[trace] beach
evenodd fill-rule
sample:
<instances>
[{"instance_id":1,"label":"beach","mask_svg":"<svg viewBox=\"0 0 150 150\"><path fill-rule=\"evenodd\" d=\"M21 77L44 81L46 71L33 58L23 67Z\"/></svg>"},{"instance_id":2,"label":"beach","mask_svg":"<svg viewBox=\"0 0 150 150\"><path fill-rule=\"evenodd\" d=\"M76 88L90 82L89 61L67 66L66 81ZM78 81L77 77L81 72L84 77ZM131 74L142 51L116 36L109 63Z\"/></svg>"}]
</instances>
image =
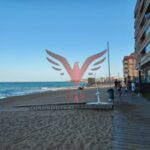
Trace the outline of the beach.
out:
<instances>
[{"instance_id":1,"label":"beach","mask_svg":"<svg viewBox=\"0 0 150 150\"><path fill-rule=\"evenodd\" d=\"M112 110L87 110L46 110L38 111L19 109L14 108L14 106L35 105L49 104L64 103L70 103L74 102L74 93L77 93L79 97L78 102L96 101L96 89L92 88L91 89L77 90L71 90L49 91L41 93L37 93L20 96L9 97L0 101L0 149L5 150L5 149L20 150L28 150L32 149L43 150L102 150L111 150L112 144L111 145L112 135ZM100 88L100 97L102 101L107 101L107 88Z\"/></svg>"}]
</instances>

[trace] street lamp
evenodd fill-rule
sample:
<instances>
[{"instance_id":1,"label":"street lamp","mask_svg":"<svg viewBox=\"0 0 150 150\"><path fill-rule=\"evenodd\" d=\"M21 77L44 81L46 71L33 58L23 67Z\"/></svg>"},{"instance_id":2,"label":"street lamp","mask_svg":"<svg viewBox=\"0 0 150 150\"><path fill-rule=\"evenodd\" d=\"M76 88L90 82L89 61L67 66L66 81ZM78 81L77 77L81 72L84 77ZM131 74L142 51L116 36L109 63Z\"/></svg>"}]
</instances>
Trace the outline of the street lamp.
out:
<instances>
[{"instance_id":1,"label":"street lamp","mask_svg":"<svg viewBox=\"0 0 150 150\"><path fill-rule=\"evenodd\" d=\"M139 79L139 95L140 95L142 91L142 87L141 74L141 69L140 62L138 67Z\"/></svg>"}]
</instances>

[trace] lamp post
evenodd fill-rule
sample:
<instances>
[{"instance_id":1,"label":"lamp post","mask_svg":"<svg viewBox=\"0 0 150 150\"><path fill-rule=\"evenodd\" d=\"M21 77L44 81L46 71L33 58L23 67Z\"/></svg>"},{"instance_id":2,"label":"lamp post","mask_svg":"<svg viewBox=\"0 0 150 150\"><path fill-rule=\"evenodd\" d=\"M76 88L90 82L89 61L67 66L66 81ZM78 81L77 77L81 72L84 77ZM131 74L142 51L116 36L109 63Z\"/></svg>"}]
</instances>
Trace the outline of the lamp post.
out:
<instances>
[{"instance_id":1,"label":"lamp post","mask_svg":"<svg viewBox=\"0 0 150 150\"><path fill-rule=\"evenodd\" d=\"M97 93L96 91L97 100L97 104L100 104L100 94L98 86L96 80L96 72L95 74L95 78Z\"/></svg>"},{"instance_id":2,"label":"lamp post","mask_svg":"<svg viewBox=\"0 0 150 150\"><path fill-rule=\"evenodd\" d=\"M142 91L142 87L141 74L141 69L140 62L138 68L139 80L139 95L140 95Z\"/></svg>"},{"instance_id":3,"label":"lamp post","mask_svg":"<svg viewBox=\"0 0 150 150\"><path fill-rule=\"evenodd\" d=\"M108 53L107 51L108 55L108 68L109 80L109 85L111 89L111 80L110 75L111 77L110 68L110 60L109 47L109 42L107 42L107 47Z\"/></svg>"}]
</instances>

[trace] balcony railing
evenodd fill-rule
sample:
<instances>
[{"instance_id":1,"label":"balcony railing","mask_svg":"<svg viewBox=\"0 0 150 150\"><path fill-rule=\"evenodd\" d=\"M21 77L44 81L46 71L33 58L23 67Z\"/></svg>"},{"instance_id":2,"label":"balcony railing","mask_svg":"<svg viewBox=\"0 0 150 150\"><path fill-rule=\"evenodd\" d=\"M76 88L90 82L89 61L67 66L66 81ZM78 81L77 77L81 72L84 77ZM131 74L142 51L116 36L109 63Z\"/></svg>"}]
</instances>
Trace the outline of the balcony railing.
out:
<instances>
[{"instance_id":1,"label":"balcony railing","mask_svg":"<svg viewBox=\"0 0 150 150\"><path fill-rule=\"evenodd\" d=\"M139 52L141 53L141 52L146 46L150 41L150 34L148 34L147 37L143 42L140 48Z\"/></svg>"},{"instance_id":2,"label":"balcony railing","mask_svg":"<svg viewBox=\"0 0 150 150\"><path fill-rule=\"evenodd\" d=\"M140 40L142 35L144 34L145 30L150 24L150 20L148 20L145 22L145 26L143 26L139 33L139 35L137 40L138 44Z\"/></svg>"},{"instance_id":3,"label":"balcony railing","mask_svg":"<svg viewBox=\"0 0 150 150\"><path fill-rule=\"evenodd\" d=\"M149 0L146 0L145 5L143 12L142 13L139 20L137 21L137 24L138 26L136 26L136 31L140 31L140 26L143 19L145 15L146 9L148 8L148 5L149 5ZM137 32L135 32L135 37L139 37L139 38L142 36L139 36L139 34L141 35L141 32L137 33ZM146 23L146 22L145 22ZM137 34L136 33L137 33ZM138 40L138 39L137 39Z\"/></svg>"},{"instance_id":4,"label":"balcony railing","mask_svg":"<svg viewBox=\"0 0 150 150\"><path fill-rule=\"evenodd\" d=\"M134 12L134 16L136 16L136 15L138 12L137 13L138 7L140 4L140 0L137 0Z\"/></svg>"},{"instance_id":5,"label":"balcony railing","mask_svg":"<svg viewBox=\"0 0 150 150\"><path fill-rule=\"evenodd\" d=\"M146 54L141 58L141 65L145 64L146 62L150 61L150 52Z\"/></svg>"},{"instance_id":6,"label":"balcony railing","mask_svg":"<svg viewBox=\"0 0 150 150\"><path fill-rule=\"evenodd\" d=\"M140 41L140 38L137 40L135 44L136 44L136 51L138 55L139 55L142 50L146 44L149 39L150 39L150 35L148 35L150 34L146 35L146 37L142 43L141 45L139 39ZM142 34L145 30L143 29L146 29L150 24L150 20L149 20L146 25L142 30L144 30L140 33Z\"/></svg>"},{"instance_id":7,"label":"balcony railing","mask_svg":"<svg viewBox=\"0 0 150 150\"><path fill-rule=\"evenodd\" d=\"M141 42L141 45L139 41L135 42L138 43L137 48L138 46L138 50L137 53L138 51L137 55L140 55L141 52L144 48L149 41L150 43L150 32L147 36L146 34L146 37L142 43ZM148 27L149 24L150 26L150 20L149 20L146 27ZM143 32L144 32L144 31L143 30Z\"/></svg>"},{"instance_id":8,"label":"balcony railing","mask_svg":"<svg viewBox=\"0 0 150 150\"><path fill-rule=\"evenodd\" d=\"M135 7L134 16L136 16L136 14L138 18L137 19L135 22L134 27L136 27L138 22L139 18L138 16L139 16L139 9L140 11L144 0L138 1L140 0L138 0Z\"/></svg>"}]
</instances>

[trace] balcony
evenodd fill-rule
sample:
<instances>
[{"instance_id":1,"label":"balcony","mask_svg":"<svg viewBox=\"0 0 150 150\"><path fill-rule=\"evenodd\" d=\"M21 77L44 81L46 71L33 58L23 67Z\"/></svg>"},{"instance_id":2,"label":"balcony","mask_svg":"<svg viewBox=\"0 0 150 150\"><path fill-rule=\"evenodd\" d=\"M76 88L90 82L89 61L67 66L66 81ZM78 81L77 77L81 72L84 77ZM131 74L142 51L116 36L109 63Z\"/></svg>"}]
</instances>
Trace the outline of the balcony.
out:
<instances>
[{"instance_id":1,"label":"balcony","mask_svg":"<svg viewBox=\"0 0 150 150\"><path fill-rule=\"evenodd\" d=\"M148 0L145 2L145 6L143 11L138 22L137 23L138 26L136 26L136 30L139 31L140 30L140 26L142 22L145 15L145 13L149 5L149 0ZM139 32L139 34L140 34L140 33ZM138 35L137 34L137 36L138 36Z\"/></svg>"},{"instance_id":2,"label":"balcony","mask_svg":"<svg viewBox=\"0 0 150 150\"><path fill-rule=\"evenodd\" d=\"M150 52L146 54L141 58L141 66L148 62L149 60L150 62Z\"/></svg>"},{"instance_id":3,"label":"balcony","mask_svg":"<svg viewBox=\"0 0 150 150\"><path fill-rule=\"evenodd\" d=\"M150 24L150 20L146 20L145 23L145 24L141 29L139 33L139 35L137 41L138 43L141 37L144 33L146 29Z\"/></svg>"},{"instance_id":4,"label":"balcony","mask_svg":"<svg viewBox=\"0 0 150 150\"><path fill-rule=\"evenodd\" d=\"M140 55L141 52L144 48L149 41L150 43L150 32L148 35L147 34L145 38L142 42L141 44L138 40L136 43L138 43L138 51L137 55ZM144 33L145 30L144 29L148 27L149 24L150 26L150 20L149 20L146 26L143 30ZM139 45L139 43L140 43L140 44Z\"/></svg>"},{"instance_id":5,"label":"balcony","mask_svg":"<svg viewBox=\"0 0 150 150\"><path fill-rule=\"evenodd\" d=\"M141 46L141 48L139 52L141 53L141 52L146 46L150 41L150 34L148 34L147 38L144 40Z\"/></svg>"},{"instance_id":6,"label":"balcony","mask_svg":"<svg viewBox=\"0 0 150 150\"><path fill-rule=\"evenodd\" d=\"M138 34L136 34L137 40L136 38L136 43L139 43L141 38L143 35L146 29L150 24L150 20L145 20L145 23L143 27L139 30Z\"/></svg>"},{"instance_id":7,"label":"balcony","mask_svg":"<svg viewBox=\"0 0 150 150\"><path fill-rule=\"evenodd\" d=\"M143 5L144 0L140 0L142 1L138 0L135 7L134 14L134 18L136 18L135 26L135 28L138 22L139 18L138 15L139 17L139 10L141 10L141 8Z\"/></svg>"},{"instance_id":8,"label":"balcony","mask_svg":"<svg viewBox=\"0 0 150 150\"><path fill-rule=\"evenodd\" d=\"M143 3L145 3L144 6L144 8L141 14L141 16L138 23L140 25L145 15L145 13L149 5L149 0L147 0Z\"/></svg>"},{"instance_id":9,"label":"balcony","mask_svg":"<svg viewBox=\"0 0 150 150\"><path fill-rule=\"evenodd\" d=\"M134 11L134 16L135 18L138 13L138 7L142 6L141 5L141 1L139 0L137 0L136 5ZM142 0L142 1L143 1L144 0Z\"/></svg>"}]
</instances>

